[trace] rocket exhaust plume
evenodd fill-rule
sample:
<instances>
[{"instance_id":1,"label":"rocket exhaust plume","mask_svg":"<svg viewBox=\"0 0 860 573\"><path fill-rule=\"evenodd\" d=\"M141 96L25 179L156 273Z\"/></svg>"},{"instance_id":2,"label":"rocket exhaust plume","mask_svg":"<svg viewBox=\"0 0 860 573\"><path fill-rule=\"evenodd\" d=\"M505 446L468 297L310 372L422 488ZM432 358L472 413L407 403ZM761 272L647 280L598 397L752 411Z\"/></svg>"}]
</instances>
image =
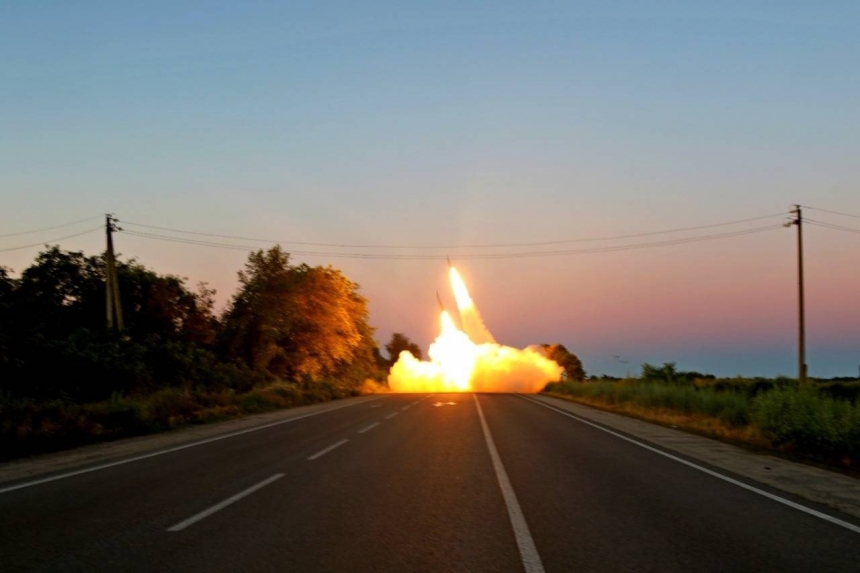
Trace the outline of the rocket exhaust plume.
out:
<instances>
[{"instance_id":1,"label":"rocket exhaust plume","mask_svg":"<svg viewBox=\"0 0 860 573\"><path fill-rule=\"evenodd\" d=\"M485 325L482 318L463 281L455 267L451 266L449 260L449 278L460 315L462 327L464 331L471 340L479 344L488 343L496 343L495 339Z\"/></svg>"},{"instance_id":2,"label":"rocket exhaust plume","mask_svg":"<svg viewBox=\"0 0 860 573\"><path fill-rule=\"evenodd\" d=\"M428 353L430 361L420 361L407 351L403 351L390 371L388 379L390 388L395 392L507 392L530 393L540 391L548 382L558 380L563 370L559 365L531 348L522 350L497 344L484 322L461 277L449 260L449 278L455 297L463 330L458 329L451 315L445 310L437 293L437 299L440 305L440 334L430 346Z\"/></svg>"}]
</instances>

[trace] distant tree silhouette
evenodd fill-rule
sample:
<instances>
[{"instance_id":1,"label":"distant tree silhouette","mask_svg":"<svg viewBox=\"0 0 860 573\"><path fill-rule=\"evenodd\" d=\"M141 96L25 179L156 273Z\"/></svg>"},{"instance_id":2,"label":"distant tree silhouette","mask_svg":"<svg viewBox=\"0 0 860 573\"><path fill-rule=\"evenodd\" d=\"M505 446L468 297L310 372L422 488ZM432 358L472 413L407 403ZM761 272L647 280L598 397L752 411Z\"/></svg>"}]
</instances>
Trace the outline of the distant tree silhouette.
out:
<instances>
[{"instance_id":1,"label":"distant tree silhouette","mask_svg":"<svg viewBox=\"0 0 860 573\"><path fill-rule=\"evenodd\" d=\"M214 315L214 291L203 284L192 292L181 277L159 274L134 261L116 261L125 325L122 333L107 330L105 312L105 258L60 250L55 245L38 254L34 263L14 279L10 271L0 266L0 397L81 402L101 400L116 394L144 394L170 386L189 390L227 387L241 392L272 378L309 384L325 381L318 392L344 396L357 391L367 379L383 381L388 364L381 355L368 319L367 302L356 285L335 268L290 264L289 255L279 247L252 253L240 276L240 287L222 318Z\"/></svg>"},{"instance_id":2,"label":"distant tree silhouette","mask_svg":"<svg viewBox=\"0 0 860 573\"><path fill-rule=\"evenodd\" d=\"M416 358L420 360L422 357L422 352L419 346L410 340L405 334L396 332L392 334L391 341L384 346L389 356L389 362L391 366L396 363L402 351L408 351Z\"/></svg>"},{"instance_id":3,"label":"distant tree silhouette","mask_svg":"<svg viewBox=\"0 0 860 573\"><path fill-rule=\"evenodd\" d=\"M542 344L540 346L545 356L559 364L564 370L566 377L570 380L582 381L586 378L586 373L580 360L576 355L568 351L563 344Z\"/></svg>"},{"instance_id":4,"label":"distant tree silhouette","mask_svg":"<svg viewBox=\"0 0 860 573\"><path fill-rule=\"evenodd\" d=\"M230 377L224 369L217 376L213 370L218 362L212 346L219 325L212 311L212 291L203 285L199 293L189 292L182 278L158 274L133 261L118 261L117 270L127 329L121 334L106 331L105 308L105 265L103 257L64 251L55 246L38 254L34 263L23 271L19 279L11 279L6 269L0 270L0 392L42 399L66 398L76 401L94 400L110 397L114 392L145 391L164 386L206 384L219 380L242 380L240 374Z\"/></svg>"}]
</instances>

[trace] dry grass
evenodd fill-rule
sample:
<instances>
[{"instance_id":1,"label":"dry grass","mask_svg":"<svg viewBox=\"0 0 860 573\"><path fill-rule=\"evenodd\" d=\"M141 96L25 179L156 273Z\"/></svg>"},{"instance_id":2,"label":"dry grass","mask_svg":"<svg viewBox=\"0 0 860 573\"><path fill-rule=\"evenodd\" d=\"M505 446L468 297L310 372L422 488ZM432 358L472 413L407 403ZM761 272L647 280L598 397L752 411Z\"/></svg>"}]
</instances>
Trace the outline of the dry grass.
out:
<instances>
[{"instance_id":1,"label":"dry grass","mask_svg":"<svg viewBox=\"0 0 860 573\"><path fill-rule=\"evenodd\" d=\"M544 392L547 395L597 408L603 410L624 415L670 427L683 429L701 435L737 444L749 445L757 448L766 449L770 448L770 442L756 427L748 425L739 427L727 423L721 419L700 414L682 414L666 408L651 408L633 403L611 404L599 399L590 398L555 392Z\"/></svg>"},{"instance_id":2,"label":"dry grass","mask_svg":"<svg viewBox=\"0 0 860 573\"><path fill-rule=\"evenodd\" d=\"M663 425L676 427L699 434L755 449L764 449L842 468L852 468L860 458L860 403L833 396L831 388L810 385L801 387L796 384L776 384L766 388L757 382L757 386L732 383L719 390L717 384L675 384L631 380L618 382L554 383L547 386L546 394Z\"/></svg>"},{"instance_id":3,"label":"dry grass","mask_svg":"<svg viewBox=\"0 0 860 573\"><path fill-rule=\"evenodd\" d=\"M346 397L377 393L384 388L369 381L356 388L336 384L332 382L304 387L284 382L273 382L240 394L230 390L208 391L167 388L150 394L125 396L118 394L102 402L79 404L64 401L38 402L30 400L0 400L0 461L27 455L70 448L90 443L169 430L187 425L215 422L250 414L270 411L323 402Z\"/></svg>"}]
</instances>

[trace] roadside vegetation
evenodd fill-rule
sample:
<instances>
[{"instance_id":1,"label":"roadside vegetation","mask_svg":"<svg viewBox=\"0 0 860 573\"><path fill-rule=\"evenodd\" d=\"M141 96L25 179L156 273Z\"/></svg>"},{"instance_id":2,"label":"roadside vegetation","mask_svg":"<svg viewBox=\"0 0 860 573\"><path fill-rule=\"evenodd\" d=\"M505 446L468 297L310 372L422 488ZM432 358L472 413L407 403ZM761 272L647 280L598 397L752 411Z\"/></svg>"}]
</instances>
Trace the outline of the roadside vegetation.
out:
<instances>
[{"instance_id":1,"label":"roadside vegetation","mask_svg":"<svg viewBox=\"0 0 860 573\"><path fill-rule=\"evenodd\" d=\"M720 378L695 372L678 372L672 362L660 367L644 364L639 378L614 380L605 378L551 383L545 389L546 393L582 403L648 420L679 427L734 442L777 451L821 462L857 470L860 465L860 380L814 381L801 386L795 379L782 377L773 379L759 378Z\"/></svg>"},{"instance_id":2,"label":"roadside vegetation","mask_svg":"<svg viewBox=\"0 0 860 573\"><path fill-rule=\"evenodd\" d=\"M0 459L70 447L84 443L156 431L235 416L385 390L387 361L381 356L368 321L367 302L356 285L335 268L291 264L289 255L278 247L251 253L244 269L239 272L239 288L222 314L214 313L214 292L204 284L191 291L182 278L158 274L133 260L119 261L117 271L126 330L120 333L107 330L105 323L105 259L52 247L39 254L34 263L17 277L0 266Z\"/></svg>"}]
</instances>

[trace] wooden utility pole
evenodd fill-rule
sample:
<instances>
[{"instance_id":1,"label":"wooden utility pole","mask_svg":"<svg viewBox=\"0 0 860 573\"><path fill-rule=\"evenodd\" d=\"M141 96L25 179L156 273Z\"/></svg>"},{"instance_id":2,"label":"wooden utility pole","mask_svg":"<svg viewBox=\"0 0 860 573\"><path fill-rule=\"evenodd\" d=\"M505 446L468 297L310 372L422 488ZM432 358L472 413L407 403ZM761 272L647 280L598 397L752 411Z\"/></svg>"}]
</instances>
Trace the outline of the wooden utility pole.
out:
<instances>
[{"instance_id":1,"label":"wooden utility pole","mask_svg":"<svg viewBox=\"0 0 860 573\"><path fill-rule=\"evenodd\" d=\"M802 227L802 212L800 204L795 206L791 213L796 215L795 219L789 223L797 227L797 247L798 269L798 378L800 383L805 383L807 380L807 366L805 356L805 305L804 282L803 250Z\"/></svg>"},{"instance_id":2,"label":"wooden utility pole","mask_svg":"<svg viewBox=\"0 0 860 573\"><path fill-rule=\"evenodd\" d=\"M106 214L106 238L107 242L106 259L106 306L107 326L108 330L113 330L122 331L124 328L124 324L120 300L112 235L118 228L116 225L116 219L110 214Z\"/></svg>"}]
</instances>

